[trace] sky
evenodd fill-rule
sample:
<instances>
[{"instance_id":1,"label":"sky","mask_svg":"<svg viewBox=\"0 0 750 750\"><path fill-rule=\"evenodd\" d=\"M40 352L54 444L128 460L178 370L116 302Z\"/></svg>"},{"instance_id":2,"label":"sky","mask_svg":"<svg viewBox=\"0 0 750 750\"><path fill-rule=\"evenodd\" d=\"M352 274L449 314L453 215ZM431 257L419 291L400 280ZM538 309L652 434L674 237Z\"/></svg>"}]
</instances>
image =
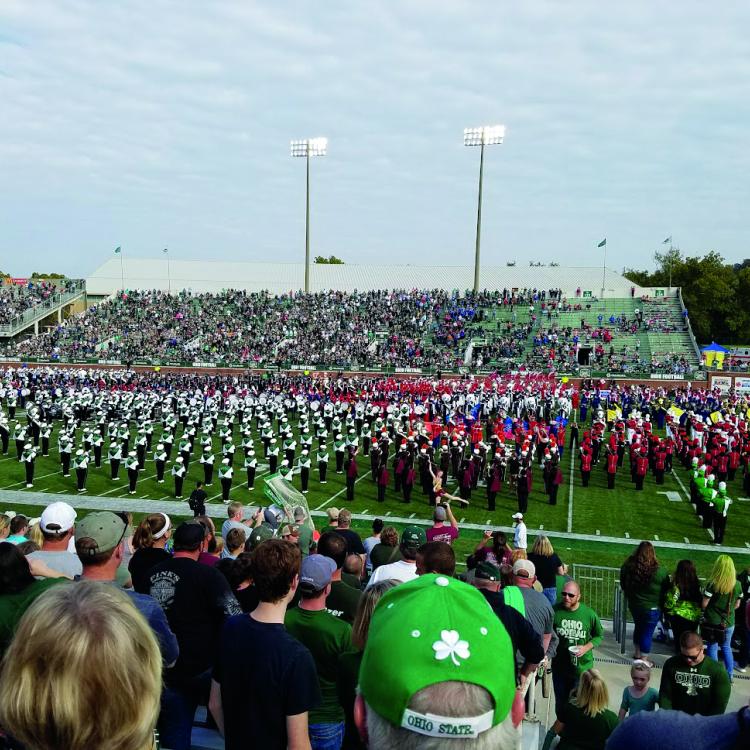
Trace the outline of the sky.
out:
<instances>
[{"instance_id":1,"label":"sky","mask_svg":"<svg viewBox=\"0 0 750 750\"><path fill-rule=\"evenodd\" d=\"M155 257L166 247L172 258L296 262L305 259L305 162L290 157L289 140L323 135L329 139L328 154L311 162L311 253L338 256L350 263L467 265L473 263L480 149L463 146L463 128L504 123L505 143L485 149L481 262L498 266L509 261L601 266L600 239L607 237L607 266L648 268L668 235L689 256L715 250L732 262L749 256L750 154L750 3L649 2L404 0L257 3L250 0L0 0L0 270L21 277L34 271L86 276L108 259L117 245L130 257Z\"/></svg>"}]
</instances>

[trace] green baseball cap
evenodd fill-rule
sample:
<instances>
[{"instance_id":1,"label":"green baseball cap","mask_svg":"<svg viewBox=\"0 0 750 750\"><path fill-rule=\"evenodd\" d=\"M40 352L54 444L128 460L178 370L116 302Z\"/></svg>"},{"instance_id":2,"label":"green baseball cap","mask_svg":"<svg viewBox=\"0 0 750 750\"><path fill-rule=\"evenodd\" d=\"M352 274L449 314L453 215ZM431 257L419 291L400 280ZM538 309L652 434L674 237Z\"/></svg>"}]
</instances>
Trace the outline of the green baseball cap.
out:
<instances>
[{"instance_id":1,"label":"green baseball cap","mask_svg":"<svg viewBox=\"0 0 750 750\"><path fill-rule=\"evenodd\" d=\"M274 537L274 533L272 529L263 523L262 525L252 529L247 539L247 543L251 549L255 549L262 542Z\"/></svg>"},{"instance_id":2,"label":"green baseball cap","mask_svg":"<svg viewBox=\"0 0 750 750\"><path fill-rule=\"evenodd\" d=\"M478 563L474 572L474 577L478 579L490 581L501 581L501 571L494 565L486 561L483 561Z\"/></svg>"},{"instance_id":3,"label":"green baseball cap","mask_svg":"<svg viewBox=\"0 0 750 750\"><path fill-rule=\"evenodd\" d=\"M480 592L466 583L440 575L428 574L391 589L380 600L374 612L361 666L359 688L367 704L382 717L392 724L426 736L453 738L473 738L506 719L513 702L516 688L514 654L509 635ZM467 682L481 686L489 692L495 703L494 709L482 715L467 717L446 717L420 713L409 708L412 696L430 685L449 681Z\"/></svg>"},{"instance_id":4,"label":"green baseball cap","mask_svg":"<svg viewBox=\"0 0 750 750\"><path fill-rule=\"evenodd\" d=\"M76 552L83 557L89 557L112 550L123 540L127 526L126 522L118 515L110 511L102 511L88 514L75 524L74 536Z\"/></svg>"},{"instance_id":5,"label":"green baseball cap","mask_svg":"<svg viewBox=\"0 0 750 750\"><path fill-rule=\"evenodd\" d=\"M413 525L407 525L402 531L400 542L403 545L409 547L418 547L426 543L426 532L421 526Z\"/></svg>"}]
</instances>

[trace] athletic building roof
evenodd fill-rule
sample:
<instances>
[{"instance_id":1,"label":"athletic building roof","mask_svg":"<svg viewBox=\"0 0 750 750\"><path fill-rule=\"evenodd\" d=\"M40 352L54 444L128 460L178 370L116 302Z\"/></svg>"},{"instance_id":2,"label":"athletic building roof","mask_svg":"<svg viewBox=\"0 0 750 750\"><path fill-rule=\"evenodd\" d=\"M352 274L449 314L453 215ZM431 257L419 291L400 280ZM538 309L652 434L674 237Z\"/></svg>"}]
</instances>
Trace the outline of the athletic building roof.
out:
<instances>
[{"instance_id":1,"label":"athletic building roof","mask_svg":"<svg viewBox=\"0 0 750 750\"><path fill-rule=\"evenodd\" d=\"M106 262L87 279L87 294L106 297L121 288L134 289L191 290L195 293L220 291L224 289L245 289L250 292L266 290L276 294L300 290L304 285L304 263L266 263L180 260L162 258L154 259L129 258L116 256ZM330 290L347 291L366 291L382 289L439 289L464 291L473 287L473 266L389 265L385 266L348 264L338 265L312 264L310 268L310 289L315 292ZM480 287L492 290L533 288L542 289L561 288L564 294L572 297L579 288L599 297L602 286L602 267L533 267L518 265L514 266L486 266L481 268ZM634 284L620 274L608 269L605 276L605 297L629 297ZM646 294L648 290L635 285L637 295Z\"/></svg>"}]
</instances>

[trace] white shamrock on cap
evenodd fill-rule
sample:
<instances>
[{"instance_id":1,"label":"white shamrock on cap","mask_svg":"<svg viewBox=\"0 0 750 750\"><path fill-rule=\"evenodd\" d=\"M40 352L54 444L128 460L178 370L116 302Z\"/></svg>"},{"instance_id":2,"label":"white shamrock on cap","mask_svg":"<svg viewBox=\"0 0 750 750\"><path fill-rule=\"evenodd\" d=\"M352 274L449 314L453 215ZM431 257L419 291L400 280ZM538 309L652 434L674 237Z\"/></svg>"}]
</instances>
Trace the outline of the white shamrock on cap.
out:
<instances>
[{"instance_id":1,"label":"white shamrock on cap","mask_svg":"<svg viewBox=\"0 0 750 750\"><path fill-rule=\"evenodd\" d=\"M441 639L433 643L433 649L437 660L446 660L449 656L456 666L460 666L456 656L464 660L470 658L469 644L466 640L461 640L458 632L454 630L443 630L441 633Z\"/></svg>"}]
</instances>

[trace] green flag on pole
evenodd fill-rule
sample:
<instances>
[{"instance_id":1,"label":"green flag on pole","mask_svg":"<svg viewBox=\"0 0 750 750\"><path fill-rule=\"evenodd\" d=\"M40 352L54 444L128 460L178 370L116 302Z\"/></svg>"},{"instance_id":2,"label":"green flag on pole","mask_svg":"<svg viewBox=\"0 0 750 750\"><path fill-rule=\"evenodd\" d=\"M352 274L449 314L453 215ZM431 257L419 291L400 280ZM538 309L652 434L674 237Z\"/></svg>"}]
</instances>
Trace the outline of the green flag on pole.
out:
<instances>
[{"instance_id":1,"label":"green flag on pole","mask_svg":"<svg viewBox=\"0 0 750 750\"><path fill-rule=\"evenodd\" d=\"M118 246L114 251L115 254L120 254L121 252L121 247Z\"/></svg>"},{"instance_id":2,"label":"green flag on pole","mask_svg":"<svg viewBox=\"0 0 750 750\"><path fill-rule=\"evenodd\" d=\"M672 236L670 236L663 240L662 244L671 244L672 240Z\"/></svg>"},{"instance_id":3,"label":"green flag on pole","mask_svg":"<svg viewBox=\"0 0 750 750\"><path fill-rule=\"evenodd\" d=\"M596 246L599 248L601 248L606 246L606 238L605 238Z\"/></svg>"}]
</instances>

